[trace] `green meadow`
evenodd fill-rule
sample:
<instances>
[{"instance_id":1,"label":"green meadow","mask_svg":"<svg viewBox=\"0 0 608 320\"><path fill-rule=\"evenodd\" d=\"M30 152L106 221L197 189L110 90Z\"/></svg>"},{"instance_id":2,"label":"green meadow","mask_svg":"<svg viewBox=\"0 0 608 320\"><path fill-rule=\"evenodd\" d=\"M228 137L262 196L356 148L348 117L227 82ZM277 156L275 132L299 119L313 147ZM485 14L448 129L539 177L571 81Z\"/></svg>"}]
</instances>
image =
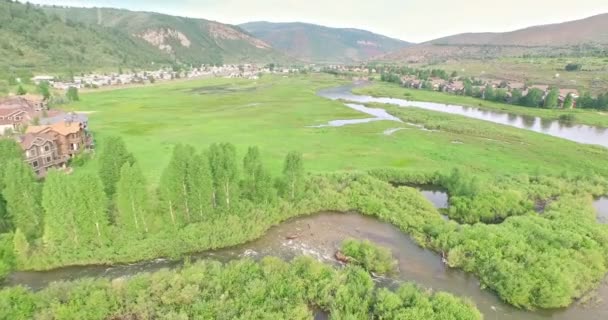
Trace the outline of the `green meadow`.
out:
<instances>
[{"instance_id":1,"label":"green meadow","mask_svg":"<svg viewBox=\"0 0 608 320\"><path fill-rule=\"evenodd\" d=\"M85 93L81 93L81 101L67 106L72 110L90 112L90 125L98 146L105 137L118 135L122 137L141 165L150 182L157 184L160 173L169 161L173 145L180 143L190 144L200 149L214 142L232 142L242 154L247 146L256 145L261 148L264 160L275 175L280 172L284 155L291 150L302 152L307 170L313 172L357 171L381 168L399 168L416 174L450 170L456 167L473 171L480 176L515 173L539 173L558 174L563 172L608 174L608 151L602 148L578 144L549 136L462 117L412 108L385 107L392 113L405 120L438 129L434 131L427 131L408 124L384 121L338 127L313 128L309 126L324 124L332 120L366 118L371 116L351 110L338 101L332 101L316 96L317 89L341 85L345 82L328 75L289 76L267 76L258 80L228 79L218 78L159 84L152 86ZM388 136L382 132L390 128L404 128Z\"/></svg>"}]
</instances>

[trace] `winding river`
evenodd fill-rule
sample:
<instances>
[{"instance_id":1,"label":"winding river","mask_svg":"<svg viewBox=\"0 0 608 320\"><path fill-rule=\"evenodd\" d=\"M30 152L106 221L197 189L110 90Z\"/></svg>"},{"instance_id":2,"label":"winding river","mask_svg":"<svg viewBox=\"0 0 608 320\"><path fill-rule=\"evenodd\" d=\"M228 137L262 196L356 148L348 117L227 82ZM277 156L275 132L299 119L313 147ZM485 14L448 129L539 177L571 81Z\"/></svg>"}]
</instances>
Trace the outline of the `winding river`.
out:
<instances>
[{"instance_id":1,"label":"winding river","mask_svg":"<svg viewBox=\"0 0 608 320\"><path fill-rule=\"evenodd\" d=\"M343 100L351 102L346 106L372 115L383 112L386 113L383 109L375 108L366 108L376 110L373 114L361 109L366 107L360 104L375 103L390 104L402 107L414 107L451 114L455 114L477 119L533 131L569 140L580 143L600 145L608 148L608 128L595 127L584 125L575 125L553 120L548 120L537 117L524 116L498 111L490 111L477 108L429 102L414 101L394 98L376 97L364 95L357 95L352 93L352 89L358 86L365 85L365 83L358 83L356 84L327 89L319 91L317 95L333 100ZM378 120L393 120L389 119L374 118ZM360 103L357 105L352 103Z\"/></svg>"},{"instance_id":2,"label":"winding river","mask_svg":"<svg viewBox=\"0 0 608 320\"><path fill-rule=\"evenodd\" d=\"M275 256L288 260L300 255L307 255L327 263L337 264L332 256L345 238L368 239L380 245L391 249L398 262L399 272L392 281L412 281L423 287L449 292L464 297L469 297L477 306L487 319L559 319L567 320L582 319L596 320L608 318L608 285L602 285L596 293L597 299L591 299L599 302L586 305L575 304L568 309L530 312L517 309L503 302L491 291L481 289L475 276L462 271L448 268L442 262L440 256L433 252L419 247L411 238L392 225L355 213L340 213L327 212L290 220L270 229L262 238L240 246L195 254L189 257L191 261L206 259L212 259L224 262L245 257L260 259L266 256ZM184 261L172 261L163 258L129 265L68 267L44 272L16 272L10 275L6 281L7 286L22 285L38 290L48 286L51 282L71 280L88 277L103 277L112 279L131 276L144 272L152 272L165 268L176 268L181 266ZM449 198L444 190L431 186L417 186L421 193L438 208L447 208ZM601 198L594 203L600 215L608 212L608 198Z\"/></svg>"}]
</instances>

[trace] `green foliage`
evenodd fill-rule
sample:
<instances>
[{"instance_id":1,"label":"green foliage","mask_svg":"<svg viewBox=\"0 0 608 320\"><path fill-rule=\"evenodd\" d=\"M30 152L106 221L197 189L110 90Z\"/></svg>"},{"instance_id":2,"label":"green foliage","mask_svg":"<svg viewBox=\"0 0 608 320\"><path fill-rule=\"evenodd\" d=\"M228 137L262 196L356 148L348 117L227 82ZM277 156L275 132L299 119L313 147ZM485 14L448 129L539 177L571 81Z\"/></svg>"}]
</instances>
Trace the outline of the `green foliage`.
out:
<instances>
[{"instance_id":1,"label":"green foliage","mask_svg":"<svg viewBox=\"0 0 608 320\"><path fill-rule=\"evenodd\" d=\"M539 107L543 100L544 92L539 89L533 88L528 91L528 92L526 96L522 97L521 101L519 103L524 106L529 107Z\"/></svg>"},{"instance_id":2,"label":"green foliage","mask_svg":"<svg viewBox=\"0 0 608 320\"><path fill-rule=\"evenodd\" d=\"M556 88L552 88L547 94L544 101L544 108L557 108L559 105L559 90Z\"/></svg>"},{"instance_id":3,"label":"green foliage","mask_svg":"<svg viewBox=\"0 0 608 320\"><path fill-rule=\"evenodd\" d=\"M149 232L148 223L149 218L148 216L151 210L149 198L146 188L147 184L141 170L137 164L133 164L125 163L121 170L120 180L117 185L116 206L117 211L116 224L127 234L139 234Z\"/></svg>"},{"instance_id":4,"label":"green foliage","mask_svg":"<svg viewBox=\"0 0 608 320\"><path fill-rule=\"evenodd\" d=\"M81 237L77 222L79 213L76 208L75 198L79 192L71 179L68 179L64 174L57 171L50 171L47 176L44 183L42 195L42 206L44 210L44 231L43 240L50 252L57 252L63 249L75 248L79 246Z\"/></svg>"},{"instance_id":5,"label":"green foliage","mask_svg":"<svg viewBox=\"0 0 608 320\"><path fill-rule=\"evenodd\" d=\"M12 221L12 225L21 230L27 238L34 239L40 235L42 220L40 206L40 190L33 172L32 168L21 160L12 160L6 163L6 167L4 171L4 188L1 193L6 202L6 209Z\"/></svg>"},{"instance_id":6,"label":"green foliage","mask_svg":"<svg viewBox=\"0 0 608 320\"><path fill-rule=\"evenodd\" d=\"M582 69L582 65L578 63L568 63L565 67L564 69L567 71L572 72L576 71L580 71Z\"/></svg>"},{"instance_id":7,"label":"green foliage","mask_svg":"<svg viewBox=\"0 0 608 320\"><path fill-rule=\"evenodd\" d=\"M69 87L66 93L66 98L69 100L67 101L75 102L80 100L78 90L76 87Z\"/></svg>"},{"instance_id":8,"label":"green foliage","mask_svg":"<svg viewBox=\"0 0 608 320\"><path fill-rule=\"evenodd\" d=\"M50 99L51 95L50 90L50 86L48 82L46 81L42 81L38 86L38 92L42 95L43 99L48 101Z\"/></svg>"},{"instance_id":9,"label":"green foliage","mask_svg":"<svg viewBox=\"0 0 608 320\"><path fill-rule=\"evenodd\" d=\"M112 136L104 139L99 158L99 176L101 177L106 195L110 198L114 195L116 188L116 184L120 178L120 171L125 163L133 164L135 161L132 155L128 151L122 138L116 136Z\"/></svg>"},{"instance_id":10,"label":"green foliage","mask_svg":"<svg viewBox=\"0 0 608 320\"><path fill-rule=\"evenodd\" d=\"M572 109L574 104L574 99L571 93L568 93L568 94L565 99L563 104L563 108L566 109Z\"/></svg>"},{"instance_id":11,"label":"green foliage","mask_svg":"<svg viewBox=\"0 0 608 320\"><path fill-rule=\"evenodd\" d=\"M341 247L341 252L349 258L349 263L361 266L367 271L381 275L390 274L396 271L397 267L397 261L394 259L390 250L386 248L375 245L368 240L362 241L352 239L343 240Z\"/></svg>"},{"instance_id":12,"label":"green foliage","mask_svg":"<svg viewBox=\"0 0 608 320\"><path fill-rule=\"evenodd\" d=\"M230 208L231 202L236 199L238 182L238 173L235 146L229 143L212 144L209 149L209 160L215 189L214 198L215 206Z\"/></svg>"},{"instance_id":13,"label":"green foliage","mask_svg":"<svg viewBox=\"0 0 608 320\"><path fill-rule=\"evenodd\" d=\"M9 274L15 266L16 262L13 239L13 235L11 234L5 233L0 235L0 281L5 278L5 276ZM7 310L3 308L2 310Z\"/></svg>"},{"instance_id":14,"label":"green foliage","mask_svg":"<svg viewBox=\"0 0 608 320\"><path fill-rule=\"evenodd\" d=\"M183 225L192 222L195 208L191 202L192 198L192 194L197 191L190 188L195 183L190 181L195 178L192 174L191 169L194 162L195 151L193 147L179 144L174 147L172 158L168 166L163 173L161 177L160 192L163 203L163 207L170 214L171 222L175 225Z\"/></svg>"},{"instance_id":15,"label":"green foliage","mask_svg":"<svg viewBox=\"0 0 608 320\"><path fill-rule=\"evenodd\" d=\"M19 85L16 93L18 96L22 96L26 94L27 94L27 92L23 87L22 85Z\"/></svg>"},{"instance_id":16,"label":"green foliage","mask_svg":"<svg viewBox=\"0 0 608 320\"><path fill-rule=\"evenodd\" d=\"M244 159L244 175L243 188L242 188L244 197L255 203L269 203L274 201L276 197L276 192L273 186L272 179L269 172L264 166L261 160L260 152L258 147L250 147Z\"/></svg>"},{"instance_id":17,"label":"green foliage","mask_svg":"<svg viewBox=\"0 0 608 320\"><path fill-rule=\"evenodd\" d=\"M293 201L297 199L301 194L303 188L304 182L304 170L302 156L300 153L294 152L290 152L286 157L283 169L283 188L284 186L283 195Z\"/></svg>"},{"instance_id":18,"label":"green foliage","mask_svg":"<svg viewBox=\"0 0 608 320\"><path fill-rule=\"evenodd\" d=\"M13 237L14 251L18 260L22 260L20 259L26 260L30 252L30 246L28 241L25 235L20 229L16 229L15 233Z\"/></svg>"},{"instance_id":19,"label":"green foliage","mask_svg":"<svg viewBox=\"0 0 608 320\"><path fill-rule=\"evenodd\" d=\"M377 289L369 275L362 269L350 267L339 271L309 258L300 257L289 263L273 258L266 258L258 263L248 260L238 260L224 265L211 261L200 262L175 271L162 270L152 274L142 274L128 279L104 280L84 280L68 283L56 283L37 293L18 287L0 290L0 306L8 319L20 320L46 317L77 319L142 318L163 319L310 319L314 316L308 306L318 306L336 319L389 319L391 314L411 315L414 320L425 314L424 319L444 319L477 320L482 319L480 313L474 306L447 293L432 294L412 285L403 285L394 293L387 289Z\"/></svg>"}]
</instances>

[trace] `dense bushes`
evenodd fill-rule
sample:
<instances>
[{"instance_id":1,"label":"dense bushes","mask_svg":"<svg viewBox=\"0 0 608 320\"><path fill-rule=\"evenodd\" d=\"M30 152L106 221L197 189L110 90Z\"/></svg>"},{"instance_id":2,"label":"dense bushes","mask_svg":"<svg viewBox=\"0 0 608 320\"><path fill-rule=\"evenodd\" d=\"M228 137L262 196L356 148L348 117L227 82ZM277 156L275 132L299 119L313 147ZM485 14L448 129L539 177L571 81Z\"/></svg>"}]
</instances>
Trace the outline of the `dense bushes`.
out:
<instances>
[{"instance_id":1,"label":"dense bushes","mask_svg":"<svg viewBox=\"0 0 608 320\"><path fill-rule=\"evenodd\" d=\"M225 265L215 262L203 262L188 266L178 271L163 270L153 274L141 274L130 279L100 280L82 280L71 283L56 283L40 292L34 293L18 287L0 291L0 310L4 310L1 318L14 320L39 318L102 319L312 319L311 305L330 313L334 319L363 319L367 318L386 319L408 318L413 319L482 319L478 310L470 303L456 298L450 294L425 292L410 284L403 285L395 292L385 289L376 289L368 273L357 267L349 267L339 271L308 258L298 258L289 264L274 258L266 258L259 263L248 260L235 261Z\"/></svg>"},{"instance_id":2,"label":"dense bushes","mask_svg":"<svg viewBox=\"0 0 608 320\"><path fill-rule=\"evenodd\" d=\"M361 266L366 270L373 273L383 275L395 272L397 267L397 261L394 259L390 250L386 248L375 245L368 240L362 241L351 239L346 239L341 246L341 251L347 258L348 256L349 263Z\"/></svg>"}]
</instances>

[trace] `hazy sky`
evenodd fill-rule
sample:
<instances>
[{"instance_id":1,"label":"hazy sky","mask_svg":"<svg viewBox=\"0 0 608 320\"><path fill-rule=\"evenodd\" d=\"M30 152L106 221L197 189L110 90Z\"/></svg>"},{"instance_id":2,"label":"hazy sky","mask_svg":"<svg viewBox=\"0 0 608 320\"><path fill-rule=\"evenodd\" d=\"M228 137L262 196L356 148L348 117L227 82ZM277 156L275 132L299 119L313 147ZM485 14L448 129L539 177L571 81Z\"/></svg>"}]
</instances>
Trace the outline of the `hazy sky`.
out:
<instances>
[{"instance_id":1,"label":"hazy sky","mask_svg":"<svg viewBox=\"0 0 608 320\"><path fill-rule=\"evenodd\" d=\"M336 27L351 27L364 29L409 41L420 42L463 32L487 32L508 31L529 26L574 20L602 13L608 13L608 0L578 0L574 1L552 0L515 0L503 1L481 0L307 0L116 0L30 0L34 3L93 7L111 7L160 12L175 15L203 18L233 24L260 20L278 22L302 21Z\"/></svg>"}]
</instances>

